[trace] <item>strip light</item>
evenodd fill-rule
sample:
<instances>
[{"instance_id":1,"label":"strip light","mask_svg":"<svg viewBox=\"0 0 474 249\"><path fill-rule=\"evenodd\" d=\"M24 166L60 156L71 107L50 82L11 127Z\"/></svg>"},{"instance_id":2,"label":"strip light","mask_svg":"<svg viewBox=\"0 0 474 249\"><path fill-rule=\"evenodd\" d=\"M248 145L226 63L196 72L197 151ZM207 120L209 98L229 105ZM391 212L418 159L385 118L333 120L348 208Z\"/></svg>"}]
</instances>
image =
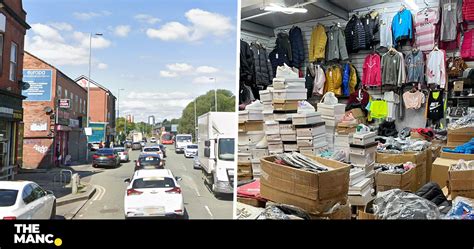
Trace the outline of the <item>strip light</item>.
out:
<instances>
[{"instance_id":1,"label":"strip light","mask_svg":"<svg viewBox=\"0 0 474 249\"><path fill-rule=\"evenodd\" d=\"M275 12L280 12L288 14L301 13L306 13L309 11L305 8L301 7L285 7L275 4L270 4L270 6L266 6L264 9L264 11Z\"/></svg>"}]
</instances>

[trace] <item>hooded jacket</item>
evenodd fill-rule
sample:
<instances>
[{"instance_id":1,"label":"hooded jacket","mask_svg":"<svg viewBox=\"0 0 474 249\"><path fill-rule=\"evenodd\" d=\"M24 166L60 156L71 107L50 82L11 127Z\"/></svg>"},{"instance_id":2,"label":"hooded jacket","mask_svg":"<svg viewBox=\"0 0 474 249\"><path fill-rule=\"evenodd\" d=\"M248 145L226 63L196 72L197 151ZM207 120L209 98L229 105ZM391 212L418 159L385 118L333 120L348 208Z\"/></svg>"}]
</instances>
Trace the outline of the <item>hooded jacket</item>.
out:
<instances>
[{"instance_id":1,"label":"hooded jacket","mask_svg":"<svg viewBox=\"0 0 474 249\"><path fill-rule=\"evenodd\" d=\"M319 24L313 29L311 36L309 52L309 58L310 62L316 61L319 59L324 59L325 57L325 49L327 42L327 37L325 29L323 25Z\"/></svg>"},{"instance_id":2,"label":"hooded jacket","mask_svg":"<svg viewBox=\"0 0 474 249\"><path fill-rule=\"evenodd\" d=\"M342 71L340 67L336 65L334 65L327 68L326 73L326 80L325 89L324 93L331 92L332 92L336 95L342 95Z\"/></svg>"},{"instance_id":3,"label":"hooded jacket","mask_svg":"<svg viewBox=\"0 0 474 249\"><path fill-rule=\"evenodd\" d=\"M413 20L412 15L410 11L406 9L404 9L396 14L393 19L392 22L392 30L394 46L398 42L402 40L412 39L413 37Z\"/></svg>"},{"instance_id":4,"label":"hooded jacket","mask_svg":"<svg viewBox=\"0 0 474 249\"><path fill-rule=\"evenodd\" d=\"M278 66L282 66L285 64L289 65L289 60L288 56L285 52L285 50L277 46L269 55L270 60L272 68L273 75L276 75L277 68Z\"/></svg>"},{"instance_id":5,"label":"hooded jacket","mask_svg":"<svg viewBox=\"0 0 474 249\"><path fill-rule=\"evenodd\" d=\"M301 68L305 60L305 56L303 38L302 32L300 28L296 26L291 28L289 32L289 37L291 45L292 56L292 60L291 62L294 67Z\"/></svg>"},{"instance_id":6,"label":"hooded jacket","mask_svg":"<svg viewBox=\"0 0 474 249\"><path fill-rule=\"evenodd\" d=\"M362 81L364 85L369 86L381 86L381 60L379 55L377 54L370 54L364 59L363 70Z\"/></svg>"},{"instance_id":7,"label":"hooded jacket","mask_svg":"<svg viewBox=\"0 0 474 249\"><path fill-rule=\"evenodd\" d=\"M377 12L376 11L372 11L364 16L361 20L362 23L364 27L365 33L366 47L367 49L379 42L380 42L380 34L378 33L379 29L379 17Z\"/></svg>"},{"instance_id":8,"label":"hooded jacket","mask_svg":"<svg viewBox=\"0 0 474 249\"><path fill-rule=\"evenodd\" d=\"M250 48L249 44L242 40L240 42L240 81L246 84L247 85L251 86L255 84L254 74L255 68L253 56L253 53Z\"/></svg>"},{"instance_id":9,"label":"hooded jacket","mask_svg":"<svg viewBox=\"0 0 474 249\"><path fill-rule=\"evenodd\" d=\"M345 60L349 58L346 46L344 32L340 28L336 26L332 26L327 33L327 37L328 39L326 53L327 53L326 58L327 61L336 60Z\"/></svg>"},{"instance_id":10,"label":"hooded jacket","mask_svg":"<svg viewBox=\"0 0 474 249\"><path fill-rule=\"evenodd\" d=\"M307 67L312 76L313 81L311 82L312 84L311 88L312 90L312 95L323 95L326 81L326 78L325 73L321 65L317 64L309 64L311 65Z\"/></svg>"},{"instance_id":11,"label":"hooded jacket","mask_svg":"<svg viewBox=\"0 0 474 249\"><path fill-rule=\"evenodd\" d=\"M251 43L250 49L252 50L255 68L255 82L259 90L264 90L267 86L271 84L273 77L272 67L269 58L268 54L265 48L261 45L257 43Z\"/></svg>"},{"instance_id":12,"label":"hooded jacket","mask_svg":"<svg viewBox=\"0 0 474 249\"><path fill-rule=\"evenodd\" d=\"M286 54L287 57L290 62L292 61L292 52L290 40L288 34L283 33L279 33L277 36L276 45L278 47L281 49L280 53L282 53ZM289 64L287 65L291 66L293 65Z\"/></svg>"},{"instance_id":13,"label":"hooded jacket","mask_svg":"<svg viewBox=\"0 0 474 249\"><path fill-rule=\"evenodd\" d=\"M364 27L360 19L355 15L354 14L347 24L345 29L346 45L348 52L351 53L357 52L361 49L362 49L366 48L366 44L365 31Z\"/></svg>"},{"instance_id":14,"label":"hooded jacket","mask_svg":"<svg viewBox=\"0 0 474 249\"><path fill-rule=\"evenodd\" d=\"M355 91L358 81L357 71L355 67L351 64L350 65L350 70L349 87L349 91L351 95Z\"/></svg>"},{"instance_id":15,"label":"hooded jacket","mask_svg":"<svg viewBox=\"0 0 474 249\"><path fill-rule=\"evenodd\" d=\"M342 92L344 96L349 96L350 92L349 88L350 74L350 65L348 64L344 64L343 67L343 73L342 88Z\"/></svg>"}]
</instances>

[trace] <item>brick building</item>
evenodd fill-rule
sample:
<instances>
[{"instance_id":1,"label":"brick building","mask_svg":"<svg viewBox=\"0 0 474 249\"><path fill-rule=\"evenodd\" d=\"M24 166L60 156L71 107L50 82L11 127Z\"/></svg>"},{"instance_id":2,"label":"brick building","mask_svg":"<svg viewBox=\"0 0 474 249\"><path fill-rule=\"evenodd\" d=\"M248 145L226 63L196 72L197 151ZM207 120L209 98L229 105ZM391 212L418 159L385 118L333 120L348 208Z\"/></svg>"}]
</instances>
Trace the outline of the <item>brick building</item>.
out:
<instances>
[{"instance_id":1,"label":"brick building","mask_svg":"<svg viewBox=\"0 0 474 249\"><path fill-rule=\"evenodd\" d=\"M28 157L24 157L23 168L47 168L64 164L69 154L71 162L85 162L87 153L87 139L84 130L86 119L87 91L78 85L70 78L53 66L33 55L25 51L24 62L24 81L30 84L30 88L22 93L28 98L23 101L24 115L24 140L23 151Z\"/></svg>"},{"instance_id":2,"label":"brick building","mask_svg":"<svg viewBox=\"0 0 474 249\"><path fill-rule=\"evenodd\" d=\"M26 32L30 27L26 22L26 13L23 8L21 0L0 0L0 99L0 180L12 179L15 167L22 164L22 143L23 126L22 122L23 118L23 114L22 101L24 98L21 93L22 88L25 86L22 81L24 39Z\"/></svg>"},{"instance_id":3,"label":"brick building","mask_svg":"<svg viewBox=\"0 0 474 249\"><path fill-rule=\"evenodd\" d=\"M106 123L106 133L105 142L114 142L116 134L116 98L109 89L91 79L90 84L90 122L95 123ZM80 86L87 90L88 84L88 77L84 76L81 76L75 80Z\"/></svg>"}]
</instances>

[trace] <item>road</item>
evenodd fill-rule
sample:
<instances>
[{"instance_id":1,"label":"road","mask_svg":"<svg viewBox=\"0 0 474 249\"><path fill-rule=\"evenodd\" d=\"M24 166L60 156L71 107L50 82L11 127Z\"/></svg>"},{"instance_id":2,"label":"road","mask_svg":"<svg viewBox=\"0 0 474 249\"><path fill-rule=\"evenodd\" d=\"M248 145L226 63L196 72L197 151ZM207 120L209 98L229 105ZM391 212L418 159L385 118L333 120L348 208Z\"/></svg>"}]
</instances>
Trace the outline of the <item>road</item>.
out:
<instances>
[{"instance_id":1,"label":"road","mask_svg":"<svg viewBox=\"0 0 474 249\"><path fill-rule=\"evenodd\" d=\"M232 219L232 207L233 209L232 197L217 199L210 191L204 183L201 171L193 168L193 159L186 159L183 154L176 154L173 146L167 146L166 168L170 168L174 175L183 178L179 183L181 186L185 205L186 215L189 219ZM80 179L96 186L97 192L81 209L73 219L124 219L124 208L123 202L125 192L127 185L123 180L132 176L134 171L134 162L138 157L140 151L130 151L130 163L124 163L119 167L115 169L104 169L100 168L96 169L91 166L84 166L79 171L90 171L90 175Z\"/></svg>"}]
</instances>

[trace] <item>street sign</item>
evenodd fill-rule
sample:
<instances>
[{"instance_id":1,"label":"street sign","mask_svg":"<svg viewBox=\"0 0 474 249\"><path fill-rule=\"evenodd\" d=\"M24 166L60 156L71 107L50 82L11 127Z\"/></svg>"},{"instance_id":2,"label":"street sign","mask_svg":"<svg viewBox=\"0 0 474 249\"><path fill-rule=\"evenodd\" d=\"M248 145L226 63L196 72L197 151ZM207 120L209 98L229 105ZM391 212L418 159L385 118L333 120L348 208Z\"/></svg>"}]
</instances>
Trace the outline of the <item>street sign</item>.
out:
<instances>
[{"instance_id":1,"label":"street sign","mask_svg":"<svg viewBox=\"0 0 474 249\"><path fill-rule=\"evenodd\" d=\"M65 109L69 109L70 107L70 99L60 99L59 102L59 108Z\"/></svg>"},{"instance_id":2,"label":"street sign","mask_svg":"<svg viewBox=\"0 0 474 249\"><path fill-rule=\"evenodd\" d=\"M91 136L92 134L92 128L86 128L88 127L84 128L84 130L86 134L86 136Z\"/></svg>"}]
</instances>

